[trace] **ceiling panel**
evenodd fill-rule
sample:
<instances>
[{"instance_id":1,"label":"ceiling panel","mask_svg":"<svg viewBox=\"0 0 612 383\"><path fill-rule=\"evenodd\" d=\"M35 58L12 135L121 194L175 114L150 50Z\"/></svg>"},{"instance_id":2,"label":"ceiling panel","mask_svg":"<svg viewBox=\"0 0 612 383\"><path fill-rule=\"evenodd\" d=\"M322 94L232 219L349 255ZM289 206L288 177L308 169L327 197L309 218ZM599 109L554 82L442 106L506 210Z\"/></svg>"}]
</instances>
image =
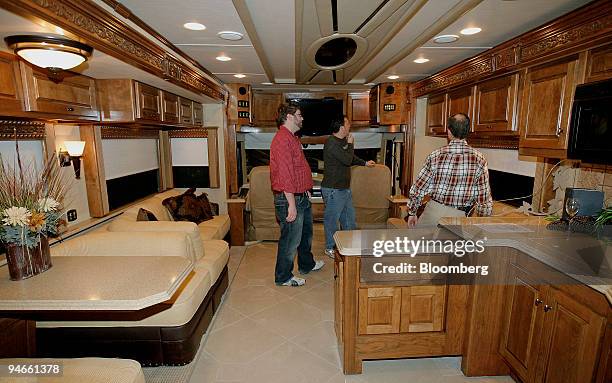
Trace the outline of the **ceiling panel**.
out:
<instances>
[{"instance_id":1,"label":"ceiling panel","mask_svg":"<svg viewBox=\"0 0 612 383\"><path fill-rule=\"evenodd\" d=\"M196 46L182 46L181 49L186 53L199 62L210 71L214 73L218 72L247 73L254 73L263 74L265 73L261 64L253 47L234 47L230 46L222 47ZM222 54L225 54L233 59L230 61L224 62L216 60L216 57Z\"/></svg>"},{"instance_id":2,"label":"ceiling panel","mask_svg":"<svg viewBox=\"0 0 612 383\"><path fill-rule=\"evenodd\" d=\"M378 6L384 2L383 0L337 0L338 18L338 31L341 33L354 33L359 26L378 8Z\"/></svg>"}]
</instances>

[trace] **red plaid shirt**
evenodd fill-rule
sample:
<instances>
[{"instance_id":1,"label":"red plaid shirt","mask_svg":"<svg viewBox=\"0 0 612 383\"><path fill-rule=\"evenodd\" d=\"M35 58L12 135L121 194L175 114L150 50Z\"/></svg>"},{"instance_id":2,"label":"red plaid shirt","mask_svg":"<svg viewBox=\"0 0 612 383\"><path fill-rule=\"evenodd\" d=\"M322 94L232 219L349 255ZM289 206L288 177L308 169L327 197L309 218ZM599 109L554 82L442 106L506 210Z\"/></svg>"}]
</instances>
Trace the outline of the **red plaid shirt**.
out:
<instances>
[{"instance_id":1,"label":"red plaid shirt","mask_svg":"<svg viewBox=\"0 0 612 383\"><path fill-rule=\"evenodd\" d=\"M272 141L270 148L270 172L271 186L273 191L278 192L303 193L313 188L313 183L311 171L302 149L299 137L297 137L284 126L281 126Z\"/></svg>"},{"instance_id":2,"label":"red plaid shirt","mask_svg":"<svg viewBox=\"0 0 612 383\"><path fill-rule=\"evenodd\" d=\"M417 177L409 192L408 210L410 215L415 215L425 195L429 194L433 200L448 206L457 208L468 207L475 205L475 210L482 216L490 216L492 211L492 201L486 160L482 154L468 145L464 140L455 139L445 146L431 153L427 158L423 167Z\"/></svg>"}]
</instances>

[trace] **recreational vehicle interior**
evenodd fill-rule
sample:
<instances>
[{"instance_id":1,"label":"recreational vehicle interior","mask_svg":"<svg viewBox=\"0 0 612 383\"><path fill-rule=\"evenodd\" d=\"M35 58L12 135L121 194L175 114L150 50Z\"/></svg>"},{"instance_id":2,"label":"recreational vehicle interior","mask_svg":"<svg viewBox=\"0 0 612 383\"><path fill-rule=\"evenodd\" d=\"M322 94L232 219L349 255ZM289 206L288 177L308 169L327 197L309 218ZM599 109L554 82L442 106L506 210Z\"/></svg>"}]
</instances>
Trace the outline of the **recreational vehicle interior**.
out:
<instances>
[{"instance_id":1,"label":"recreational vehicle interior","mask_svg":"<svg viewBox=\"0 0 612 383\"><path fill-rule=\"evenodd\" d=\"M612 2L603 0L0 0L0 382L268 382L428 382L611 383L612 379L612 168L610 161L612 73Z\"/></svg>"}]
</instances>

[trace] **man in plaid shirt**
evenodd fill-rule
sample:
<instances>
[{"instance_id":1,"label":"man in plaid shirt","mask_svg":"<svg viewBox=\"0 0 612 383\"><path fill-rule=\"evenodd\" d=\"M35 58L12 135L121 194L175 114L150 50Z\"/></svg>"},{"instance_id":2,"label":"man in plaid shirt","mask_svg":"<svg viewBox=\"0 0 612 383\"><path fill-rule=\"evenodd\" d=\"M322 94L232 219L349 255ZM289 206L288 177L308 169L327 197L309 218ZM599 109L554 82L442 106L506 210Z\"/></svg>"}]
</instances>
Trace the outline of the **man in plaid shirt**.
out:
<instances>
[{"instance_id":1,"label":"man in plaid shirt","mask_svg":"<svg viewBox=\"0 0 612 383\"><path fill-rule=\"evenodd\" d=\"M481 153L469 146L465 140L469 132L470 126L470 120L465 114L459 113L449 118L447 128L449 143L431 153L427 158L423 166L409 192L408 213L408 227L414 227L417 223L417 211L426 195L430 195L431 199L418 221L420 226L436 224L441 217L448 216L464 216L473 209L481 216L490 216L492 211L492 200L486 159Z\"/></svg>"}]
</instances>

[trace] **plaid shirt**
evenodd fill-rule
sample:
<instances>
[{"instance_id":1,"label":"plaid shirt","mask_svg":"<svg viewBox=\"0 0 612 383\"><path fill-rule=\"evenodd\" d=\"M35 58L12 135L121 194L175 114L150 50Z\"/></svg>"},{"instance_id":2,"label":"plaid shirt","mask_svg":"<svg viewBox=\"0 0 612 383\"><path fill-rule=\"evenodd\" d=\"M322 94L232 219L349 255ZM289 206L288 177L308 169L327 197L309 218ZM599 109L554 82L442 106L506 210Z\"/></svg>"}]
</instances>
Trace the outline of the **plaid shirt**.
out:
<instances>
[{"instance_id":1,"label":"plaid shirt","mask_svg":"<svg viewBox=\"0 0 612 383\"><path fill-rule=\"evenodd\" d=\"M486 160L482 154L468 145L465 140L455 139L445 146L431 153L427 158L423 167L417 177L409 192L408 210L410 215L415 215L425 195L429 194L433 200L448 206L459 208L469 207L474 205L477 212L482 216L490 216L492 211L492 201Z\"/></svg>"},{"instance_id":2,"label":"plaid shirt","mask_svg":"<svg viewBox=\"0 0 612 383\"><path fill-rule=\"evenodd\" d=\"M271 187L274 192L279 192L302 193L312 189L313 183L311 170L302 150L300 139L288 130L285 126L281 126L272 141L270 148L270 171Z\"/></svg>"}]
</instances>

